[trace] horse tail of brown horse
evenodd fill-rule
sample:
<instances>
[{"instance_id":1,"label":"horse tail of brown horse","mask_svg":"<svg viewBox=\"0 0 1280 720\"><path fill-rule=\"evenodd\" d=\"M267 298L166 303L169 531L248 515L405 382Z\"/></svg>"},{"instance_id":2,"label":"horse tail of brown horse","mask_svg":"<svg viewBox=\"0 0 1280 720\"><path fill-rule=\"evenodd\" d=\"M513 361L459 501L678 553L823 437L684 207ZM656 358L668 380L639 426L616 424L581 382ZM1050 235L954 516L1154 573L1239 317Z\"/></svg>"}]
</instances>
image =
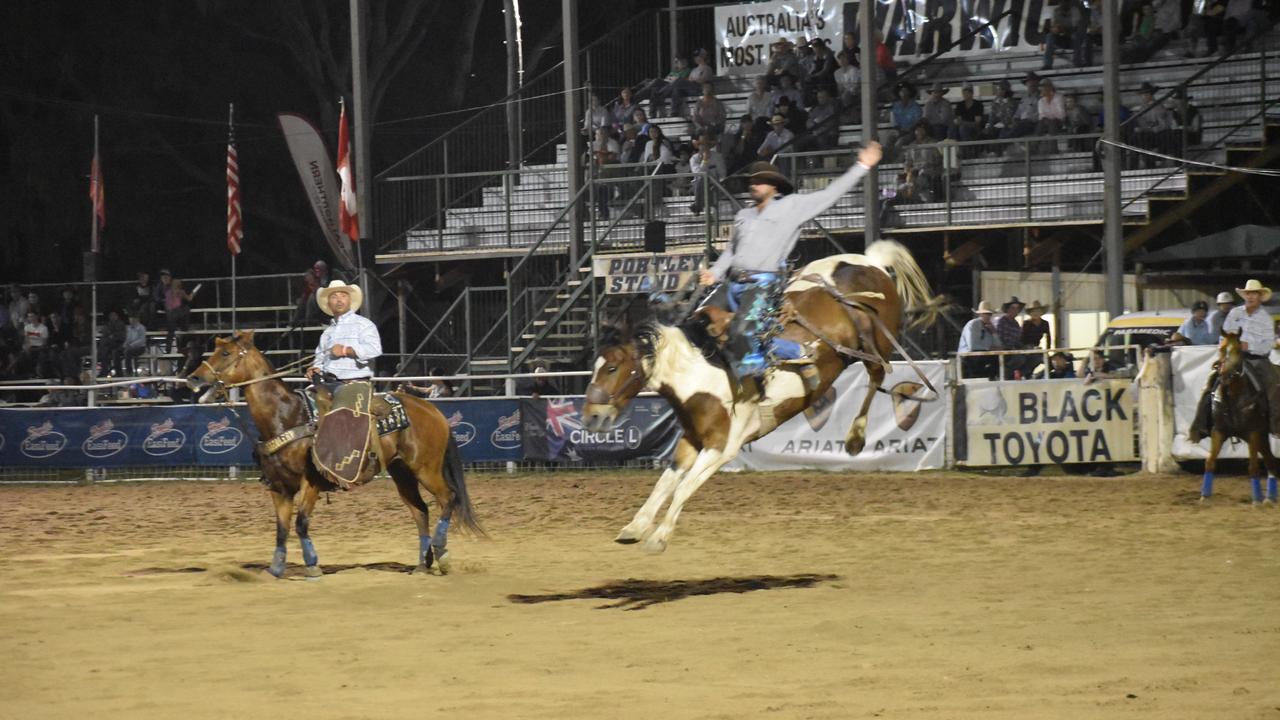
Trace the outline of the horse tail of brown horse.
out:
<instances>
[{"instance_id":1,"label":"horse tail of brown horse","mask_svg":"<svg viewBox=\"0 0 1280 720\"><path fill-rule=\"evenodd\" d=\"M914 316L912 326L928 326L937 320L938 308L927 278L906 247L897 242L889 240L879 240L870 244L863 253L872 264L887 272L893 280L894 285L908 315Z\"/></svg>"},{"instance_id":2,"label":"horse tail of brown horse","mask_svg":"<svg viewBox=\"0 0 1280 720\"><path fill-rule=\"evenodd\" d=\"M451 520L461 524L478 535L485 536L485 532L476 519L464 476L462 457L451 431L447 435L447 442L442 470L446 484L452 493L452 498L448 512Z\"/></svg>"}]
</instances>

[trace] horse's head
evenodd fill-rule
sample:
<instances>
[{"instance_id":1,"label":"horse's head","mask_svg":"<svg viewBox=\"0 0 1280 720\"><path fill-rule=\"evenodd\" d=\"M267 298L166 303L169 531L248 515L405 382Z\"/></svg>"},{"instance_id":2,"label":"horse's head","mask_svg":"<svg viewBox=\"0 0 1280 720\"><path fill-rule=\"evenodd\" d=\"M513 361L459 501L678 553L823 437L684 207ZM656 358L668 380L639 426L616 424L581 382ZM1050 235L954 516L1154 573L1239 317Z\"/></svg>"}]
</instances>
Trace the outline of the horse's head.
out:
<instances>
[{"instance_id":1,"label":"horse's head","mask_svg":"<svg viewBox=\"0 0 1280 720\"><path fill-rule=\"evenodd\" d=\"M1233 377L1241 372L1243 367L1244 352L1241 347L1240 333L1231 333L1223 331L1222 335L1223 339L1219 349L1218 370L1220 377L1225 379Z\"/></svg>"},{"instance_id":2,"label":"horse's head","mask_svg":"<svg viewBox=\"0 0 1280 720\"><path fill-rule=\"evenodd\" d=\"M617 337L603 344L594 364L594 373L586 391L582 414L583 425L590 432L599 432L609 429L617 419L620 412L645 387L646 379L642 359L643 355L640 342L635 337Z\"/></svg>"},{"instance_id":3,"label":"horse's head","mask_svg":"<svg viewBox=\"0 0 1280 720\"><path fill-rule=\"evenodd\" d=\"M187 378L187 384L194 392L205 391L197 401L201 403L211 402L216 396L225 393L226 386L252 379L260 373L260 365L253 360L261 357L253 342L253 330L241 332L227 338L216 338L214 348Z\"/></svg>"}]
</instances>

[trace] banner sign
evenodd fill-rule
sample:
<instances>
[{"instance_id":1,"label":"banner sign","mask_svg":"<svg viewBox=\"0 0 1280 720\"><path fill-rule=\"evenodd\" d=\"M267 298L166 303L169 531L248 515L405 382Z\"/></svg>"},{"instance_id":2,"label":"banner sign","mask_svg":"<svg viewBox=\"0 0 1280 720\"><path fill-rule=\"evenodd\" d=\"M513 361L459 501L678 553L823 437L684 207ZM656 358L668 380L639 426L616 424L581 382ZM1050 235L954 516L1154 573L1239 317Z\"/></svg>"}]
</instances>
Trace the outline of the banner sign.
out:
<instances>
[{"instance_id":1,"label":"banner sign","mask_svg":"<svg viewBox=\"0 0 1280 720\"><path fill-rule=\"evenodd\" d=\"M339 223L339 205L342 201L334 166L320 133L310 121L299 115L291 113L278 113L277 119L320 228L337 261L351 271L358 267L350 243L340 232Z\"/></svg>"},{"instance_id":2,"label":"banner sign","mask_svg":"<svg viewBox=\"0 0 1280 720\"><path fill-rule=\"evenodd\" d=\"M654 292L673 292L689 284L703 265L704 257L700 251L696 253L636 254L598 256L593 259L593 273L595 277L605 278L605 293L610 294L648 294Z\"/></svg>"},{"instance_id":3,"label":"banner sign","mask_svg":"<svg viewBox=\"0 0 1280 720\"><path fill-rule=\"evenodd\" d=\"M739 456L725 467L731 470L778 470L819 469L837 471L865 470L911 471L945 467L945 435L948 417L947 398L933 396L906 363L893 363L893 372L888 375L882 388L888 393L876 393L869 409L866 443L863 450L856 456L849 456L845 450L846 435L864 400L867 389L867 374L861 364L846 369L824 396L811 408L784 423L768 435L745 446ZM946 362L929 361L917 363L935 387L945 387Z\"/></svg>"},{"instance_id":4,"label":"banner sign","mask_svg":"<svg viewBox=\"0 0 1280 720\"><path fill-rule=\"evenodd\" d=\"M437 399L432 401L445 416L448 421L464 462L519 461L522 457L522 444L520 402L515 399Z\"/></svg>"},{"instance_id":5,"label":"banner sign","mask_svg":"<svg viewBox=\"0 0 1280 720\"><path fill-rule=\"evenodd\" d=\"M649 458L662 459L669 458L682 432L672 409L661 397L642 397L634 399L611 430L595 433L583 429L581 419L582 397L558 397L520 400L520 408L524 458L559 462L618 461Z\"/></svg>"},{"instance_id":6,"label":"banner sign","mask_svg":"<svg viewBox=\"0 0 1280 720\"><path fill-rule=\"evenodd\" d=\"M765 75L770 58L771 45L781 39L793 41L818 37L829 40L831 49L838 50L842 45L842 16L840 0L786 0L782 1L716 6L714 12L718 57L715 64L720 75L735 76Z\"/></svg>"},{"instance_id":7,"label":"banner sign","mask_svg":"<svg viewBox=\"0 0 1280 720\"><path fill-rule=\"evenodd\" d=\"M1174 407L1174 436L1172 446L1172 456L1177 460L1194 460L1207 458L1211 439L1206 437L1197 444L1190 443L1187 434L1193 419L1199 399L1205 387L1217 354L1217 346L1186 346L1175 348L1171 355L1172 388ZM1234 438L1226 441L1220 449L1219 458L1238 459L1247 459L1247 443ZM1280 455L1280 440L1273 436L1269 436L1273 454ZM1272 362L1276 361L1276 353L1272 354Z\"/></svg>"},{"instance_id":8,"label":"banner sign","mask_svg":"<svg viewBox=\"0 0 1280 720\"><path fill-rule=\"evenodd\" d=\"M0 466L47 467L208 466L254 465L253 447L259 437L244 408L238 409L239 417L228 408L213 406L153 407L86 409L0 409Z\"/></svg>"},{"instance_id":9,"label":"banner sign","mask_svg":"<svg viewBox=\"0 0 1280 720\"><path fill-rule=\"evenodd\" d=\"M1002 466L1133 461L1137 460L1134 437L1136 396L1128 379L1103 380L1088 385L1077 379L1058 380L979 382L962 384L957 400L956 424L958 432L955 445L958 463L971 466Z\"/></svg>"}]
</instances>

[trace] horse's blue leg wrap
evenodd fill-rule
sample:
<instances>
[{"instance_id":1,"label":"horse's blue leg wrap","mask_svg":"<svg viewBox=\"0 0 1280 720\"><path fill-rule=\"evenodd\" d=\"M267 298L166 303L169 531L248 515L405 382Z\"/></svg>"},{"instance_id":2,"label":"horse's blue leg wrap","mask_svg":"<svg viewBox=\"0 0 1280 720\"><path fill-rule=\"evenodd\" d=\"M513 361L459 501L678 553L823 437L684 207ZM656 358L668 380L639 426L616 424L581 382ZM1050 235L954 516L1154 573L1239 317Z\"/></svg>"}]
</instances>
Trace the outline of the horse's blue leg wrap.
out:
<instances>
[{"instance_id":1,"label":"horse's blue leg wrap","mask_svg":"<svg viewBox=\"0 0 1280 720\"><path fill-rule=\"evenodd\" d=\"M447 536L450 520L446 518L440 518L437 523L430 543L439 550L443 550L447 543Z\"/></svg>"},{"instance_id":2,"label":"horse's blue leg wrap","mask_svg":"<svg viewBox=\"0 0 1280 720\"><path fill-rule=\"evenodd\" d=\"M1206 498L1212 495L1214 476L1214 472L1205 472L1204 474L1201 492L1201 496Z\"/></svg>"},{"instance_id":3,"label":"horse's blue leg wrap","mask_svg":"<svg viewBox=\"0 0 1280 720\"><path fill-rule=\"evenodd\" d=\"M429 535L419 535L419 550L418 565L424 565L428 556L431 551L431 545L432 537Z\"/></svg>"},{"instance_id":4,"label":"horse's blue leg wrap","mask_svg":"<svg viewBox=\"0 0 1280 720\"><path fill-rule=\"evenodd\" d=\"M1274 475L1268 478L1267 485L1267 498L1273 502L1275 502L1279 499L1280 492L1278 492L1278 484L1277 479Z\"/></svg>"},{"instance_id":5,"label":"horse's blue leg wrap","mask_svg":"<svg viewBox=\"0 0 1280 720\"><path fill-rule=\"evenodd\" d=\"M283 576L286 568L287 549L282 545L277 545L268 572L278 578Z\"/></svg>"},{"instance_id":6,"label":"horse's blue leg wrap","mask_svg":"<svg viewBox=\"0 0 1280 720\"><path fill-rule=\"evenodd\" d=\"M1251 480L1253 503L1260 504L1263 500L1263 491L1261 478L1257 477L1253 477Z\"/></svg>"},{"instance_id":7,"label":"horse's blue leg wrap","mask_svg":"<svg viewBox=\"0 0 1280 720\"><path fill-rule=\"evenodd\" d=\"M310 537L301 539L301 544L305 566L315 566L318 562L318 557Z\"/></svg>"}]
</instances>

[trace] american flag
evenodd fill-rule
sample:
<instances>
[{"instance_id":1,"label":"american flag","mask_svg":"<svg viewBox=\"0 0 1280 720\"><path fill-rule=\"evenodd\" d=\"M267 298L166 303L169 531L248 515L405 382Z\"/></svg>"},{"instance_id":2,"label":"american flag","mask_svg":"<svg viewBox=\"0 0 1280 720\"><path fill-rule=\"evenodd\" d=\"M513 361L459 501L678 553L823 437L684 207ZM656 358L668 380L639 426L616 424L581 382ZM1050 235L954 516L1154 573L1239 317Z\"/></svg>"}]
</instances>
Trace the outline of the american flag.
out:
<instances>
[{"instance_id":1,"label":"american flag","mask_svg":"<svg viewBox=\"0 0 1280 720\"><path fill-rule=\"evenodd\" d=\"M340 118L337 169L341 184L339 214L340 228L347 234L351 241L358 242L360 238L358 219L355 179L350 157L350 143L344 103L341 107Z\"/></svg>"},{"instance_id":2,"label":"american flag","mask_svg":"<svg viewBox=\"0 0 1280 720\"><path fill-rule=\"evenodd\" d=\"M227 152L227 246L232 255L240 255L243 236L238 169L238 156L233 137L229 137Z\"/></svg>"},{"instance_id":3,"label":"american flag","mask_svg":"<svg viewBox=\"0 0 1280 720\"><path fill-rule=\"evenodd\" d=\"M95 221L100 228L105 226L105 191L99 158L96 151L91 164L89 196L92 204ZM100 249L95 247L91 249L96 252Z\"/></svg>"}]
</instances>

